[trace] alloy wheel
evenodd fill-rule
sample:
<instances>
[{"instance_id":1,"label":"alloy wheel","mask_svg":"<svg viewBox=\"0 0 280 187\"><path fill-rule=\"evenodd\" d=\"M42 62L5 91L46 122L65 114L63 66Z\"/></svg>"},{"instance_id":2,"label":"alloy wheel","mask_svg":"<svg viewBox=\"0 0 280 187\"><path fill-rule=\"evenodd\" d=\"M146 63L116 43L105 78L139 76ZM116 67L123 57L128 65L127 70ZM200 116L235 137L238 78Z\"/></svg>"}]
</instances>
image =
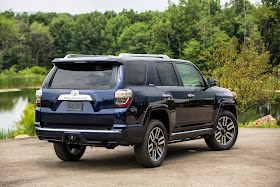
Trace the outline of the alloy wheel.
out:
<instances>
[{"instance_id":1,"label":"alloy wheel","mask_svg":"<svg viewBox=\"0 0 280 187\"><path fill-rule=\"evenodd\" d=\"M153 128L149 135L148 146L148 151L150 156L153 161L157 161L160 160L164 153L165 147L165 139L163 131L158 127L154 127L156 128Z\"/></svg>"},{"instance_id":2,"label":"alloy wheel","mask_svg":"<svg viewBox=\"0 0 280 187\"><path fill-rule=\"evenodd\" d=\"M215 133L215 137L218 143L222 145L228 145L233 139L235 135L235 125L232 119L226 116L222 116L219 120L217 125Z\"/></svg>"}]
</instances>

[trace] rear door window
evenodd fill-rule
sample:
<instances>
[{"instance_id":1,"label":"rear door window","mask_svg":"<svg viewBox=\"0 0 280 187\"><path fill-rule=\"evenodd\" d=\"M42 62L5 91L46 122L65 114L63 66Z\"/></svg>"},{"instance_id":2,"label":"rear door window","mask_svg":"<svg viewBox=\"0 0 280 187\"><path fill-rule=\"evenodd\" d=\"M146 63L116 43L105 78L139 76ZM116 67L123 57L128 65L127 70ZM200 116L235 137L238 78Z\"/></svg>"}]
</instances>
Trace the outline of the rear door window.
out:
<instances>
[{"instance_id":1,"label":"rear door window","mask_svg":"<svg viewBox=\"0 0 280 187\"><path fill-rule=\"evenodd\" d=\"M49 88L56 89L88 89L101 90L108 89L112 88L115 84L116 70L116 66L111 64L91 63L85 64L64 64L58 65L58 68L50 82Z\"/></svg>"},{"instance_id":2,"label":"rear door window","mask_svg":"<svg viewBox=\"0 0 280 187\"><path fill-rule=\"evenodd\" d=\"M126 78L127 82L131 85L141 86L146 84L147 70L147 65L145 61L129 61L128 63L127 61L126 72Z\"/></svg>"},{"instance_id":3,"label":"rear door window","mask_svg":"<svg viewBox=\"0 0 280 187\"><path fill-rule=\"evenodd\" d=\"M179 84L177 77L172 64L167 62L157 62L156 64L156 68L158 72L160 80L162 86L178 86ZM159 83L158 81L157 85Z\"/></svg>"}]
</instances>

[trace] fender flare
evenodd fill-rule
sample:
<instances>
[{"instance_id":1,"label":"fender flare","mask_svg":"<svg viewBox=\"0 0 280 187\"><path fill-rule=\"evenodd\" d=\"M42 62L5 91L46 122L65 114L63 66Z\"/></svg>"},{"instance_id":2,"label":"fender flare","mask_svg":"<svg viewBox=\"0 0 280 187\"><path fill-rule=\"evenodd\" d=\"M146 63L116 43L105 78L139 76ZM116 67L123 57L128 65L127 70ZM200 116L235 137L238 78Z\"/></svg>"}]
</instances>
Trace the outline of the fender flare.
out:
<instances>
[{"instance_id":1,"label":"fender flare","mask_svg":"<svg viewBox=\"0 0 280 187\"><path fill-rule=\"evenodd\" d=\"M158 104L154 105L151 105L146 109L145 114L142 121L143 127L144 125L146 129L147 125L147 124L153 111L165 111L167 113L169 122L170 123L170 114L168 105L164 104ZM170 128L170 124L169 124L169 128ZM166 129L169 130L170 130L170 129Z\"/></svg>"},{"instance_id":2,"label":"fender flare","mask_svg":"<svg viewBox=\"0 0 280 187\"><path fill-rule=\"evenodd\" d=\"M213 129L216 129L217 123L217 121L222 112L224 107L227 106L234 106L235 109L236 101L234 100L224 100L220 102L217 113L215 119ZM235 113L234 115L236 115Z\"/></svg>"}]
</instances>

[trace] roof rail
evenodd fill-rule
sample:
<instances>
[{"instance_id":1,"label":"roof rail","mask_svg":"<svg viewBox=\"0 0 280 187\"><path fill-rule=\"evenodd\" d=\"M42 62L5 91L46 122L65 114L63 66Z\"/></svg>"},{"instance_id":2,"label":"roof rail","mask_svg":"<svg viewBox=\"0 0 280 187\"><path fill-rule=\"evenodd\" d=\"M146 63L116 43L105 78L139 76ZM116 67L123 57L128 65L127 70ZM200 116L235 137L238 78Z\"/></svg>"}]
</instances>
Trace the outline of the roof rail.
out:
<instances>
[{"instance_id":1,"label":"roof rail","mask_svg":"<svg viewBox=\"0 0 280 187\"><path fill-rule=\"evenodd\" d=\"M65 58L69 58L82 57L96 57L100 55L90 55L76 54L69 54L64 57Z\"/></svg>"},{"instance_id":2,"label":"roof rail","mask_svg":"<svg viewBox=\"0 0 280 187\"><path fill-rule=\"evenodd\" d=\"M130 57L144 57L159 58L170 59L167 55L159 54L133 54L125 53L121 53L120 52L119 57L129 58Z\"/></svg>"}]
</instances>

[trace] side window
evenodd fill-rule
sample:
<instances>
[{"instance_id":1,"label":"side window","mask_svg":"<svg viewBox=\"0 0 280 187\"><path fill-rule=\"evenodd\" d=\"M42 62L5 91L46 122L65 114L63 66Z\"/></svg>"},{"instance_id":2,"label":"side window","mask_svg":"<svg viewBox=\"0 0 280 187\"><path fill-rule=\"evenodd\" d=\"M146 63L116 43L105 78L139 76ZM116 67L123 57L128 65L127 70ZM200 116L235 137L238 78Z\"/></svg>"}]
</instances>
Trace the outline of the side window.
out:
<instances>
[{"instance_id":1,"label":"side window","mask_svg":"<svg viewBox=\"0 0 280 187\"><path fill-rule=\"evenodd\" d=\"M146 81L146 77L147 67L146 62L142 61L129 61L131 62L127 62L126 71L126 78L127 82L131 85L142 86L140 85L145 85Z\"/></svg>"},{"instance_id":2,"label":"side window","mask_svg":"<svg viewBox=\"0 0 280 187\"><path fill-rule=\"evenodd\" d=\"M182 64L178 63L176 66L179 72L183 82L184 86L189 87L200 87L204 86L204 84L203 79L201 75L197 70L197 69L190 65L186 64Z\"/></svg>"},{"instance_id":3,"label":"side window","mask_svg":"<svg viewBox=\"0 0 280 187\"><path fill-rule=\"evenodd\" d=\"M177 86L179 85L178 80L173 67L171 63L159 62L157 62L156 65L157 70L159 75L160 81L162 86Z\"/></svg>"}]
</instances>

